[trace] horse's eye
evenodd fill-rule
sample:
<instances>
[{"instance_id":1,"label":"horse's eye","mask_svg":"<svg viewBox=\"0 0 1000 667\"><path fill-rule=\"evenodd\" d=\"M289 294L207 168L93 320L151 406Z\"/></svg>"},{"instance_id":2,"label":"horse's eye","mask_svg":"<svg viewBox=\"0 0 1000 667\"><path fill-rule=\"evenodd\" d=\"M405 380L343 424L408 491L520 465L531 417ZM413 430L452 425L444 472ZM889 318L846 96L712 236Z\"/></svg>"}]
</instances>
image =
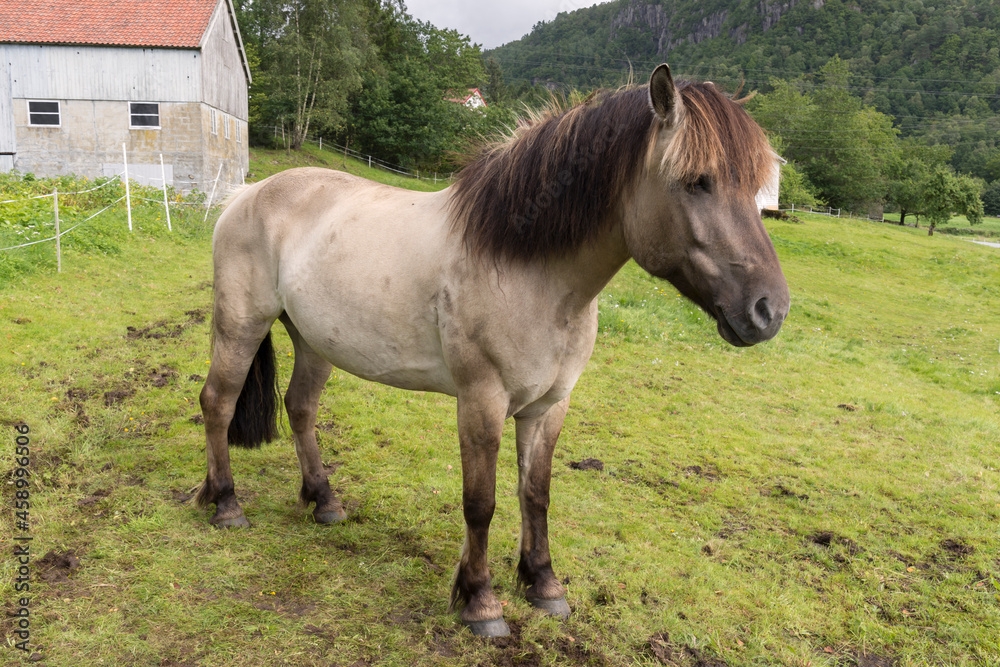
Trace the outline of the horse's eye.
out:
<instances>
[{"instance_id":1,"label":"horse's eye","mask_svg":"<svg viewBox=\"0 0 1000 667\"><path fill-rule=\"evenodd\" d=\"M711 193L711 179L706 175L702 175L695 181L689 185L688 190L693 194L700 192Z\"/></svg>"}]
</instances>

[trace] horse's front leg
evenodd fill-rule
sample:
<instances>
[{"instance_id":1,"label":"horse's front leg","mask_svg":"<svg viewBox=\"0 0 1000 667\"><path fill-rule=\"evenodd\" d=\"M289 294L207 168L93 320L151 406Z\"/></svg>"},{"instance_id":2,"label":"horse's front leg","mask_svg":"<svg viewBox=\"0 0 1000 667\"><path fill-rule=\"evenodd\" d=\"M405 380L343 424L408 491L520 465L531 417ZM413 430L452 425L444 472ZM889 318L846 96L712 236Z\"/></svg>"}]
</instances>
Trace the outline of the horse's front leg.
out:
<instances>
[{"instance_id":1,"label":"horse's front leg","mask_svg":"<svg viewBox=\"0 0 1000 667\"><path fill-rule=\"evenodd\" d=\"M525 597L530 604L555 616L566 617L571 613L565 598L565 589L555 576L552 566L549 547L547 519L553 451L561 430L568 407L569 396L540 414L515 415L517 449L519 472L519 498L522 519L520 557L518 568L519 579L525 587Z\"/></svg>"},{"instance_id":2,"label":"horse's front leg","mask_svg":"<svg viewBox=\"0 0 1000 667\"><path fill-rule=\"evenodd\" d=\"M479 394L471 396L458 396L458 425L463 477L463 509L466 526L466 536L452 591L452 607L460 600L465 604L459 618L477 635L491 637L509 635L509 629L502 617L502 607L492 589L487 553L489 528L495 509L495 488L497 459L503 424L506 416L507 402Z\"/></svg>"}]
</instances>

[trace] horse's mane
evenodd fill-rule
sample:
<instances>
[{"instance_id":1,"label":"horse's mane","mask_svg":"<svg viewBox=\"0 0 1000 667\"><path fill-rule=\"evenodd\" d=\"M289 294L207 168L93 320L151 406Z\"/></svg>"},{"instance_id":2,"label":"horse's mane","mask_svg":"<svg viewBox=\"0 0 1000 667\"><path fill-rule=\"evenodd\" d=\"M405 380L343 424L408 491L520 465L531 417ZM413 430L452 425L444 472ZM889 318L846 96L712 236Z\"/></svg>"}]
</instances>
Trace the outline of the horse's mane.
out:
<instances>
[{"instance_id":1,"label":"horse's mane","mask_svg":"<svg viewBox=\"0 0 1000 667\"><path fill-rule=\"evenodd\" d=\"M520 122L507 137L483 145L459 174L451 201L456 225L471 250L480 255L523 260L563 254L592 239L610 219L613 208L646 165L658 133L656 117L649 104L647 86L600 92L567 109L557 104ZM774 155L763 131L737 102L731 100L710 83L675 82L684 106L682 125L665 152L661 168L666 175L684 184L693 184L706 175L720 186L742 193L756 194L768 179L774 166Z\"/></svg>"}]
</instances>

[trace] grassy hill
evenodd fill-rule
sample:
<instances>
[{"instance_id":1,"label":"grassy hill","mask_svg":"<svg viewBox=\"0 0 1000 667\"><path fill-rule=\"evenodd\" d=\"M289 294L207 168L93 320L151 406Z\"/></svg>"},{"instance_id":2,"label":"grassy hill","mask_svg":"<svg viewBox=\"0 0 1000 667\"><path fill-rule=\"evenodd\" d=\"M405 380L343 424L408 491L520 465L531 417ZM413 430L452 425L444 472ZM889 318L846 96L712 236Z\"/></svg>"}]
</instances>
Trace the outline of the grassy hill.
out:
<instances>
[{"instance_id":1,"label":"grassy hill","mask_svg":"<svg viewBox=\"0 0 1000 667\"><path fill-rule=\"evenodd\" d=\"M1000 332L998 250L911 228L802 215L803 223L767 223L792 291L792 311L779 337L765 345L738 351L719 340L712 323L667 285L629 264L601 295L600 333L594 357L578 386L555 459L550 527L556 571L566 580L573 615L566 623L539 616L518 596L515 581L518 512L512 428L503 441L491 546L493 577L514 635L490 642L474 639L446 609L451 573L462 542L461 491L453 398L388 389L335 371L322 400L318 427L322 456L352 518L340 527L318 526L296 503L300 477L290 437L257 451L233 451L237 489L253 528L242 532L215 531L190 500L204 473L204 436L197 399L209 360L210 230L190 219L173 235L145 225L110 254L69 247L62 275L46 269L1 287L0 416L13 455L17 423L30 427L31 648L45 664L274 665L823 665L984 665L1000 663L1000 470L1000 375L996 358ZM12 522L17 461L9 457L3 523L8 535L24 534ZM283 382L291 371L290 344L280 325L275 330ZM12 592L19 564L9 555L0 561L0 587ZM258 173L281 156L256 152L252 171ZM599 458L604 470L575 470L569 464ZM6 615L0 624L9 638L16 620ZM20 660L9 647L4 664Z\"/></svg>"}]
</instances>

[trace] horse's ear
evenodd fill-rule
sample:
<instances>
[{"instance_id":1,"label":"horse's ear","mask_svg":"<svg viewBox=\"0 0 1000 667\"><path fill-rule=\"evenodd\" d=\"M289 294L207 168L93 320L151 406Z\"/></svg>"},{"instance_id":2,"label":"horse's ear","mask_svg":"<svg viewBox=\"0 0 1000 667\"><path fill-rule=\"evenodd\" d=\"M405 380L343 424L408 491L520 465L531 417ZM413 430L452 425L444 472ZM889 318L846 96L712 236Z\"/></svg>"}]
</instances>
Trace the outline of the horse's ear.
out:
<instances>
[{"instance_id":1,"label":"horse's ear","mask_svg":"<svg viewBox=\"0 0 1000 667\"><path fill-rule=\"evenodd\" d=\"M658 66L651 75L649 87L650 104L660 119L671 125L675 125L680 118L680 100L671 75L669 66L665 63Z\"/></svg>"}]
</instances>

